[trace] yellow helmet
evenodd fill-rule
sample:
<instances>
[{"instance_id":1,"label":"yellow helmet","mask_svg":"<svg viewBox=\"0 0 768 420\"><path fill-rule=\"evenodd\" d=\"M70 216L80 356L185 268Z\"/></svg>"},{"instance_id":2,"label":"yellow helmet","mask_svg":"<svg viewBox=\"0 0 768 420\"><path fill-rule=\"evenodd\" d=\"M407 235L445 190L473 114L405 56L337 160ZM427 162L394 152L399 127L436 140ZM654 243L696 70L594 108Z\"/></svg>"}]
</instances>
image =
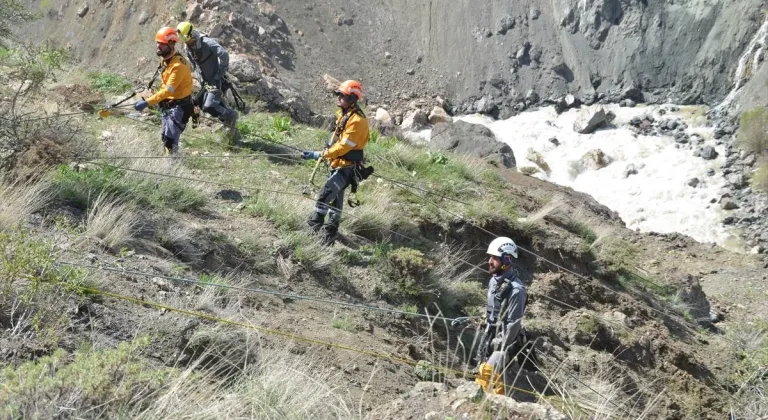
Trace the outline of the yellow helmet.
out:
<instances>
[{"instance_id":1,"label":"yellow helmet","mask_svg":"<svg viewBox=\"0 0 768 420\"><path fill-rule=\"evenodd\" d=\"M190 38L191 34L193 30L193 25L187 21L179 23L177 27L177 31L182 41L187 42Z\"/></svg>"}]
</instances>

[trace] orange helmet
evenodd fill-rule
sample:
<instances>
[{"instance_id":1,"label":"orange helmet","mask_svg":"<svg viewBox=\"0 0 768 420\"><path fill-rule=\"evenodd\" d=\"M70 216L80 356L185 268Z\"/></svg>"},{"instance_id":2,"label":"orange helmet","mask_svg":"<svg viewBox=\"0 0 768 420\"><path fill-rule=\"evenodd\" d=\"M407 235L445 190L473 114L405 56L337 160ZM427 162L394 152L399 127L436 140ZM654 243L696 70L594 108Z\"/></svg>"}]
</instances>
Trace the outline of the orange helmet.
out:
<instances>
[{"instance_id":1,"label":"orange helmet","mask_svg":"<svg viewBox=\"0 0 768 420\"><path fill-rule=\"evenodd\" d=\"M156 33L155 37L155 41L159 43L166 44L176 43L180 40L176 29L169 27L163 27Z\"/></svg>"},{"instance_id":2,"label":"orange helmet","mask_svg":"<svg viewBox=\"0 0 768 420\"><path fill-rule=\"evenodd\" d=\"M363 96L363 91L361 83L357 81L353 80L347 80L340 84L339 88L334 92L338 94L343 94L347 96L355 96L358 100L362 100Z\"/></svg>"}]
</instances>

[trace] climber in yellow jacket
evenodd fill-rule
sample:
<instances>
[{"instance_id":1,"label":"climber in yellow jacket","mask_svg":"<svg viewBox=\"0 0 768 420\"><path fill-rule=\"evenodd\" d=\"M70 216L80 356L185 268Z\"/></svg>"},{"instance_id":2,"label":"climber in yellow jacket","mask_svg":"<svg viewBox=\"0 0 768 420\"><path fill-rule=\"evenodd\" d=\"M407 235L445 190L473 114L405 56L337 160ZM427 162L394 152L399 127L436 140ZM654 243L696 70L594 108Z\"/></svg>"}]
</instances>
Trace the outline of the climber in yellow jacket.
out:
<instances>
[{"instance_id":1,"label":"climber in yellow jacket","mask_svg":"<svg viewBox=\"0 0 768 420\"><path fill-rule=\"evenodd\" d=\"M303 159L324 159L330 163L331 175L317 198L315 210L308 222L313 231L318 232L323 229L323 244L332 245L337 237L340 223L345 189L349 186L353 185L353 192L356 191L356 183L366 177L360 175L364 169L364 155L363 150L367 144L369 137L369 131L368 120L358 104L363 97L362 85L357 81L349 80L342 83L336 91L339 111L332 136L324 151L306 151L301 154ZM328 223L324 224L326 215L328 215Z\"/></svg>"},{"instance_id":2,"label":"climber in yellow jacket","mask_svg":"<svg viewBox=\"0 0 768 420\"><path fill-rule=\"evenodd\" d=\"M188 61L176 51L176 45L179 41L179 37L175 29L170 27L162 27L155 36L156 46L156 54L162 59L158 68L161 73L162 87L147 99L139 101L133 107L138 111L142 111L149 106L158 105L162 111L162 138L166 154L177 154L178 150L180 137L193 113L193 106L191 97L193 84L191 67Z\"/></svg>"}]
</instances>

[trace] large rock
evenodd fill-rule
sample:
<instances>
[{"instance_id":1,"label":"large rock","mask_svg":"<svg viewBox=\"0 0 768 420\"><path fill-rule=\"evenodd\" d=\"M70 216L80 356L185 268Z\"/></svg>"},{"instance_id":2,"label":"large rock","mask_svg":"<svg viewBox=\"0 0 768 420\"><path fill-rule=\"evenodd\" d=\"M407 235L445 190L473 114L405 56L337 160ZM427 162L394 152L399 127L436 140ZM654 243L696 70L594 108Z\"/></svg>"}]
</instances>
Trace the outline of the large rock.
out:
<instances>
[{"instance_id":1,"label":"large rock","mask_svg":"<svg viewBox=\"0 0 768 420\"><path fill-rule=\"evenodd\" d=\"M548 164L540 153L536 151L532 148L528 148L526 158L529 161L535 163L548 177L551 173L551 169Z\"/></svg>"},{"instance_id":2,"label":"large rock","mask_svg":"<svg viewBox=\"0 0 768 420\"><path fill-rule=\"evenodd\" d=\"M481 158L486 158L490 161L498 163L507 168L516 167L516 161L512 150L507 144L497 141L491 130L484 126L460 121L451 124L441 123L434 126L428 146L432 149L449 151Z\"/></svg>"},{"instance_id":3,"label":"large rock","mask_svg":"<svg viewBox=\"0 0 768 420\"><path fill-rule=\"evenodd\" d=\"M390 126L394 125L394 121L389 113L386 109L382 108L377 108L374 118L381 126Z\"/></svg>"},{"instance_id":4,"label":"large rock","mask_svg":"<svg viewBox=\"0 0 768 420\"><path fill-rule=\"evenodd\" d=\"M323 74L323 79L326 85L325 87L327 91L332 92L333 92L340 86L341 82L337 79L327 74Z\"/></svg>"},{"instance_id":5,"label":"large rock","mask_svg":"<svg viewBox=\"0 0 768 420\"><path fill-rule=\"evenodd\" d=\"M430 124L448 123L452 122L452 119L442 107L435 106L430 113L428 119Z\"/></svg>"},{"instance_id":6,"label":"large rock","mask_svg":"<svg viewBox=\"0 0 768 420\"><path fill-rule=\"evenodd\" d=\"M596 107L598 108L584 109L579 115L573 126L573 130L581 134L589 134L604 125L611 122L616 117L613 113L604 109L603 107Z\"/></svg>"},{"instance_id":7,"label":"large rock","mask_svg":"<svg viewBox=\"0 0 768 420\"><path fill-rule=\"evenodd\" d=\"M187 6L186 10L186 14L187 20L194 22L197 21L200 16L203 12L202 6L198 3L192 3Z\"/></svg>"},{"instance_id":8,"label":"large rock","mask_svg":"<svg viewBox=\"0 0 768 420\"><path fill-rule=\"evenodd\" d=\"M246 54L231 54L229 64L229 73L236 77L241 82L254 82L258 80L262 77L261 69L257 62L257 58Z\"/></svg>"},{"instance_id":9,"label":"large rock","mask_svg":"<svg viewBox=\"0 0 768 420\"><path fill-rule=\"evenodd\" d=\"M274 77L263 75L259 80L243 87L246 93L256 96L267 104L269 111L286 111L298 122L313 124L315 120L315 114L312 112L308 103L301 93L299 88Z\"/></svg>"},{"instance_id":10,"label":"large rock","mask_svg":"<svg viewBox=\"0 0 768 420\"><path fill-rule=\"evenodd\" d=\"M594 170L598 170L606 166L610 163L609 158L599 149L594 149L589 151L583 155L579 162L581 166L585 169Z\"/></svg>"},{"instance_id":11,"label":"large rock","mask_svg":"<svg viewBox=\"0 0 768 420\"><path fill-rule=\"evenodd\" d=\"M428 116L423 110L417 109L407 114L403 121L401 125L401 129L405 131L413 131L420 130L426 128L429 123Z\"/></svg>"},{"instance_id":12,"label":"large rock","mask_svg":"<svg viewBox=\"0 0 768 420\"><path fill-rule=\"evenodd\" d=\"M706 160L712 160L717 158L719 153L715 150L713 146L705 146L700 148L699 148L694 152L694 156L700 157Z\"/></svg>"}]
</instances>

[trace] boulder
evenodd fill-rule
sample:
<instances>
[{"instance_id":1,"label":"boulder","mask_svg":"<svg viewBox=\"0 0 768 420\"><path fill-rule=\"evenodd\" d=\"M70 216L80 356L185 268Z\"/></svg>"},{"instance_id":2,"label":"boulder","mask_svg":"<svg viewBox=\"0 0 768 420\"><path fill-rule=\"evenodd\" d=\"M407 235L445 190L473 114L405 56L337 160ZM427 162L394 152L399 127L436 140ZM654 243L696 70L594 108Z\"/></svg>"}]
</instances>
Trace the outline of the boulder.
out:
<instances>
[{"instance_id":1,"label":"boulder","mask_svg":"<svg viewBox=\"0 0 768 420\"><path fill-rule=\"evenodd\" d=\"M274 77L264 75L255 82L243 87L245 93L256 96L267 104L267 107L270 112L281 111L287 111L296 121L304 123L312 123L316 120L307 101L302 95L299 88ZM233 67L230 63L230 69Z\"/></svg>"},{"instance_id":2,"label":"boulder","mask_svg":"<svg viewBox=\"0 0 768 420\"><path fill-rule=\"evenodd\" d=\"M706 160L712 160L717 158L719 153L715 150L713 146L705 146L700 148L699 148L694 152L694 156L700 157Z\"/></svg>"},{"instance_id":3,"label":"boulder","mask_svg":"<svg viewBox=\"0 0 768 420\"><path fill-rule=\"evenodd\" d=\"M512 150L507 144L497 141L494 134L487 127L462 121L458 121L451 124L439 123L434 126L431 135L431 140L427 146L432 149L447 151L486 159L507 168L516 167L516 161Z\"/></svg>"},{"instance_id":4,"label":"boulder","mask_svg":"<svg viewBox=\"0 0 768 420\"><path fill-rule=\"evenodd\" d=\"M725 199L721 200L720 205L723 210L734 210L739 208L739 206L733 201L729 199Z\"/></svg>"},{"instance_id":5,"label":"boulder","mask_svg":"<svg viewBox=\"0 0 768 420\"><path fill-rule=\"evenodd\" d=\"M598 170L608 165L609 161L608 157L599 149L594 149L589 151L583 155L579 162L583 168L593 170Z\"/></svg>"},{"instance_id":6,"label":"boulder","mask_svg":"<svg viewBox=\"0 0 768 420\"><path fill-rule=\"evenodd\" d=\"M638 174L638 169L635 164L628 164L623 173L623 178L628 178L629 176Z\"/></svg>"},{"instance_id":7,"label":"boulder","mask_svg":"<svg viewBox=\"0 0 768 420\"><path fill-rule=\"evenodd\" d=\"M581 134L590 134L600 127L612 121L616 117L613 113L604 109L603 107L599 107L595 108L582 110L573 126L573 130Z\"/></svg>"},{"instance_id":8,"label":"boulder","mask_svg":"<svg viewBox=\"0 0 768 420\"><path fill-rule=\"evenodd\" d=\"M452 122L452 119L442 107L435 106L430 113L428 117L429 123L434 125L440 123L448 123Z\"/></svg>"},{"instance_id":9,"label":"boulder","mask_svg":"<svg viewBox=\"0 0 768 420\"><path fill-rule=\"evenodd\" d=\"M423 129L429 124L428 115L423 111L419 109L412 111L405 116L401 125L401 130L406 130L415 131Z\"/></svg>"},{"instance_id":10,"label":"boulder","mask_svg":"<svg viewBox=\"0 0 768 420\"><path fill-rule=\"evenodd\" d=\"M85 4L83 4L77 11L77 16L81 18L82 18L88 13L89 9L89 7L87 3Z\"/></svg>"},{"instance_id":11,"label":"boulder","mask_svg":"<svg viewBox=\"0 0 768 420\"><path fill-rule=\"evenodd\" d=\"M325 83L325 89L330 92L333 92L340 86L341 82L335 78L327 74L323 74L323 79Z\"/></svg>"},{"instance_id":12,"label":"boulder","mask_svg":"<svg viewBox=\"0 0 768 420\"><path fill-rule=\"evenodd\" d=\"M186 11L187 20L192 21L197 21L203 12L203 7L198 3L192 3L187 6Z\"/></svg>"},{"instance_id":13,"label":"boulder","mask_svg":"<svg viewBox=\"0 0 768 420\"><path fill-rule=\"evenodd\" d=\"M262 76L260 67L257 63L257 58L246 54L231 54L229 64L229 73L236 77L241 82L254 82L260 80Z\"/></svg>"},{"instance_id":14,"label":"boulder","mask_svg":"<svg viewBox=\"0 0 768 420\"><path fill-rule=\"evenodd\" d=\"M697 178L695 177L690 179L686 182L686 186L687 185L694 188L698 186L700 182L701 181Z\"/></svg>"},{"instance_id":15,"label":"boulder","mask_svg":"<svg viewBox=\"0 0 768 420\"><path fill-rule=\"evenodd\" d=\"M548 176L551 174L551 169L543 158L543 156L532 148L529 148L527 151L526 159L534 163Z\"/></svg>"},{"instance_id":16,"label":"boulder","mask_svg":"<svg viewBox=\"0 0 768 420\"><path fill-rule=\"evenodd\" d=\"M564 97L564 102L566 106L566 107L571 108L575 107L579 105L579 101L574 95L570 94L569 94Z\"/></svg>"},{"instance_id":17,"label":"boulder","mask_svg":"<svg viewBox=\"0 0 768 420\"><path fill-rule=\"evenodd\" d=\"M513 17L509 15L507 15L501 19L497 28L497 33L501 35L505 35L509 30L514 28L515 25L515 21Z\"/></svg>"},{"instance_id":18,"label":"boulder","mask_svg":"<svg viewBox=\"0 0 768 420\"><path fill-rule=\"evenodd\" d=\"M390 126L394 125L394 121L389 113L386 109L382 108L377 108L374 118L381 126Z\"/></svg>"}]
</instances>

